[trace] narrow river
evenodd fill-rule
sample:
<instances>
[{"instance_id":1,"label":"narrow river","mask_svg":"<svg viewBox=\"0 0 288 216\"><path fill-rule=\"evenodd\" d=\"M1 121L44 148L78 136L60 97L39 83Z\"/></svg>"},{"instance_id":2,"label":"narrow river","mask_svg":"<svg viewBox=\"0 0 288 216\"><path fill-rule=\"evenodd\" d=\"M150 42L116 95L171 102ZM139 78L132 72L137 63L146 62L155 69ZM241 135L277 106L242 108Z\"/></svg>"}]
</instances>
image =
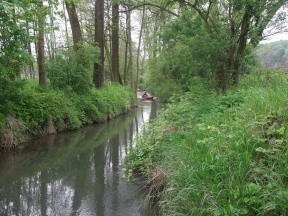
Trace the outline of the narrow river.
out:
<instances>
[{"instance_id":1,"label":"narrow river","mask_svg":"<svg viewBox=\"0 0 288 216\"><path fill-rule=\"evenodd\" d=\"M122 176L123 160L128 151L135 145L135 139L137 135L145 133L147 122L157 116L159 104L155 102L140 102L137 111L100 125L87 126L79 130L71 132L66 132L34 140L13 151L0 152L0 215L61 215L65 216L69 215L126 216L152 216L157 215L156 211L143 203L143 194L138 183L127 182Z\"/></svg>"}]
</instances>

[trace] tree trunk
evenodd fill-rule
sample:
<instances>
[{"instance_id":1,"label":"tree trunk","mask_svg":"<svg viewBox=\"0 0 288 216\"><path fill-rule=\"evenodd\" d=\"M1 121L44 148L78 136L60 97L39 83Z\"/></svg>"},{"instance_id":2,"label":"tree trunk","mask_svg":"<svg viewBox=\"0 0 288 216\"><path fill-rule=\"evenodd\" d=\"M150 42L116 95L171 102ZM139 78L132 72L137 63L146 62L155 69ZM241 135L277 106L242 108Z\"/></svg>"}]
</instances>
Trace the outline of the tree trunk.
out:
<instances>
[{"instance_id":1,"label":"tree trunk","mask_svg":"<svg viewBox=\"0 0 288 216\"><path fill-rule=\"evenodd\" d=\"M28 72L29 70L29 78L32 79L33 79L35 71L34 73L34 69L33 62L32 59L29 63ZM27 43L27 49L28 53L32 58L32 53L31 42L30 39ZM29 35L29 23L27 19L26 21L26 27L27 35Z\"/></svg>"},{"instance_id":2,"label":"tree trunk","mask_svg":"<svg viewBox=\"0 0 288 216\"><path fill-rule=\"evenodd\" d=\"M67 19L65 11L65 2L63 2L64 17L65 27L65 31L66 41L67 47L71 46L69 44L69 37L68 30Z\"/></svg>"},{"instance_id":3,"label":"tree trunk","mask_svg":"<svg viewBox=\"0 0 288 216\"><path fill-rule=\"evenodd\" d=\"M118 82L122 85L123 85L122 82L120 75L119 68L119 4L117 3L113 3L112 6L112 44L111 59L112 67L113 81Z\"/></svg>"},{"instance_id":4,"label":"tree trunk","mask_svg":"<svg viewBox=\"0 0 288 216\"><path fill-rule=\"evenodd\" d=\"M50 18L50 50L51 54L50 58L53 59L54 59L55 55L56 42L56 38L54 24L55 26L54 21L54 11L53 6L50 1L49 4L50 9L51 7Z\"/></svg>"},{"instance_id":5,"label":"tree trunk","mask_svg":"<svg viewBox=\"0 0 288 216\"><path fill-rule=\"evenodd\" d=\"M98 45L100 49L99 63L95 63L94 67L93 82L96 88L100 88L104 86L104 0L95 0L95 41Z\"/></svg>"},{"instance_id":6,"label":"tree trunk","mask_svg":"<svg viewBox=\"0 0 288 216\"><path fill-rule=\"evenodd\" d=\"M242 19L241 25L241 29L238 41L238 47L237 54L235 59L232 77L233 84L237 86L239 84L241 72L241 62L240 62L243 57L244 56L247 44L247 36L249 31L250 25L250 20L252 16L252 11L250 7L248 7L247 6L246 11Z\"/></svg>"},{"instance_id":7,"label":"tree trunk","mask_svg":"<svg viewBox=\"0 0 288 216\"><path fill-rule=\"evenodd\" d=\"M129 57L127 68L127 76L131 75L130 76L131 87L133 88L133 74L132 70L133 66L133 59L132 46L131 29L131 14L130 9L128 13L127 17L128 15L127 26L127 32L128 48L129 54L128 58Z\"/></svg>"},{"instance_id":8,"label":"tree trunk","mask_svg":"<svg viewBox=\"0 0 288 216\"><path fill-rule=\"evenodd\" d=\"M70 22L72 33L74 49L77 49L77 46L83 41L82 34L78 17L76 10L76 7L74 3L72 2L68 2L68 0L65 0L65 3L66 7Z\"/></svg>"},{"instance_id":9,"label":"tree trunk","mask_svg":"<svg viewBox=\"0 0 288 216\"><path fill-rule=\"evenodd\" d=\"M18 78L20 79L21 78L21 74L20 65L19 63L16 63L14 69L15 71L16 69L15 73L17 77ZM14 7L13 12L13 22L16 27L17 25L17 19L16 14L16 10ZM14 41L18 41L18 37L16 31L14 31L15 33L13 36Z\"/></svg>"},{"instance_id":10,"label":"tree trunk","mask_svg":"<svg viewBox=\"0 0 288 216\"><path fill-rule=\"evenodd\" d=\"M37 59L39 72L39 83L41 87L44 87L46 84L46 80L45 63L45 59L44 40L44 32L45 18L46 14L44 10L43 4L43 0L40 0L39 3L38 7L39 7L40 14L38 17L38 50L38 55Z\"/></svg>"},{"instance_id":11,"label":"tree trunk","mask_svg":"<svg viewBox=\"0 0 288 216\"><path fill-rule=\"evenodd\" d=\"M139 79L139 73L140 65L139 67L140 55L141 43L143 31L145 15L145 6L143 6L142 17L141 21L141 25L139 34L139 38L137 52L137 57L136 66L137 70L136 75L136 82L135 91L137 91L138 87L139 83L138 85Z\"/></svg>"},{"instance_id":12,"label":"tree trunk","mask_svg":"<svg viewBox=\"0 0 288 216\"><path fill-rule=\"evenodd\" d=\"M125 37L126 35L125 40L125 48L124 61L124 65L123 84L126 85L127 85L127 77L128 71L127 73L128 61L128 29L127 31L128 27L128 12L126 12L126 26Z\"/></svg>"}]
</instances>

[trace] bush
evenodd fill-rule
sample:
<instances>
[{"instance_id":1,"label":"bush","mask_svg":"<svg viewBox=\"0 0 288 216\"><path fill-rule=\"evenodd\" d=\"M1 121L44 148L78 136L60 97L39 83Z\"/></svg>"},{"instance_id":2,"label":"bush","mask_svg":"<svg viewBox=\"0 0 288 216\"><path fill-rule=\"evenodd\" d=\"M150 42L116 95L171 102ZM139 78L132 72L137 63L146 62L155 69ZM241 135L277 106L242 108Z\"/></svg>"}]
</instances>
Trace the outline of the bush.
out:
<instances>
[{"instance_id":1,"label":"bush","mask_svg":"<svg viewBox=\"0 0 288 216\"><path fill-rule=\"evenodd\" d=\"M92 86L93 68L95 62L97 62L98 56L98 48L94 47L90 45L81 45L78 50L69 50L61 55L56 56L54 60L49 61L46 66L47 70L47 75L50 81L52 86L59 89L73 91L77 93L84 94L90 91Z\"/></svg>"}]
</instances>

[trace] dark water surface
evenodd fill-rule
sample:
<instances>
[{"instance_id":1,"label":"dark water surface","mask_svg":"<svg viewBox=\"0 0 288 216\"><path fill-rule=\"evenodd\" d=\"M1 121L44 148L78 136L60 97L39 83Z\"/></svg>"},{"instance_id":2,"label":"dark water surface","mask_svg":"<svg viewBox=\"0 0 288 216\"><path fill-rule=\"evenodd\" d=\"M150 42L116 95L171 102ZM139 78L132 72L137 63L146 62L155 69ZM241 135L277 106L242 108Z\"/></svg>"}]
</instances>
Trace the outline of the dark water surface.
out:
<instances>
[{"instance_id":1,"label":"dark water surface","mask_svg":"<svg viewBox=\"0 0 288 216\"><path fill-rule=\"evenodd\" d=\"M101 125L88 126L76 131L63 133L31 141L17 150L0 154L0 215L71 215L124 216L152 216L157 214L154 210L143 204L143 191L141 195L139 184L128 182L122 176L123 160L128 150L134 146L136 136L145 132L145 124L151 119L156 117L159 105L154 102L144 102L139 104L137 112L121 117Z\"/></svg>"}]
</instances>

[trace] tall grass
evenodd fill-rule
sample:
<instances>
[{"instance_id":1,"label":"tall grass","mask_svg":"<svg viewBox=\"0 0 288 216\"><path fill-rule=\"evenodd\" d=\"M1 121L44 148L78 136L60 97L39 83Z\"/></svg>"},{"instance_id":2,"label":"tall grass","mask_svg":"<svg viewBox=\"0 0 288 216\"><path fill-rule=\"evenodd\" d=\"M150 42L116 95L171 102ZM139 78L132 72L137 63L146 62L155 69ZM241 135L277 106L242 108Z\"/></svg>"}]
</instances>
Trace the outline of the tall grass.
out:
<instances>
[{"instance_id":1,"label":"tall grass","mask_svg":"<svg viewBox=\"0 0 288 216\"><path fill-rule=\"evenodd\" d=\"M158 120L151 125L149 134L140 140L137 148L131 152L127 160L128 171L141 171L150 174L155 170L155 166L161 165L166 171L167 184L159 202L163 215L288 215L288 170L287 166L288 159L287 144L288 132L287 128L288 122L288 78L286 74L271 72L257 71L244 77L239 88L231 91L226 95L218 95L199 85L202 91L188 93L181 97L180 101L172 104L163 112Z\"/></svg>"}]
</instances>

